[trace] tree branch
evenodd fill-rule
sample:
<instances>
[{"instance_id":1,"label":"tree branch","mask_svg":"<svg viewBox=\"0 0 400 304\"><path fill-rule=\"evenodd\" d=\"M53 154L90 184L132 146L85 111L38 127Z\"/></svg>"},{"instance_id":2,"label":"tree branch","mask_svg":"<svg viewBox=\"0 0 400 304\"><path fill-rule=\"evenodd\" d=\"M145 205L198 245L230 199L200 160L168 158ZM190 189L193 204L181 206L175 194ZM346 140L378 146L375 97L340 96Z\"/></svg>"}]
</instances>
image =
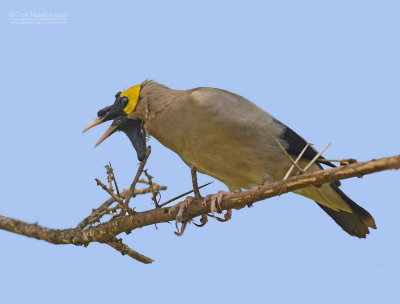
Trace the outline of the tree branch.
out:
<instances>
[{"instance_id":1,"label":"tree branch","mask_svg":"<svg viewBox=\"0 0 400 304\"><path fill-rule=\"evenodd\" d=\"M106 244L110 246L118 251L123 255L127 255L145 264L148 264L153 262L153 260L141 254L127 246L126 244L122 243L122 239L117 239L115 236L114 238Z\"/></svg>"},{"instance_id":2,"label":"tree branch","mask_svg":"<svg viewBox=\"0 0 400 304\"><path fill-rule=\"evenodd\" d=\"M158 208L142 212L136 212L131 215L123 215L115 217L108 221L97 226L86 229L82 229L82 223L75 228L59 230L42 227L37 224L31 224L7 217L0 216L0 229L5 230L26 236L42 240L55 244L62 244L87 245L91 242L95 242L106 243L114 248L119 246L119 251L134 257L134 251L130 252L128 247L124 247L116 240L116 236L123 232L128 232L140 227L171 221L176 218L177 212L169 213L170 207L165 208ZM395 156L364 162L355 163L326 170L322 170L311 173L305 173L280 181L272 183L250 190L238 193L231 193L225 196L221 203L221 209L226 210L232 208L240 208L268 198L276 196L305 187L313 185L318 186L323 184L353 177L361 177L364 175L390 169L400 169L400 155ZM187 220L211 212L209 200L204 204L197 202L190 205L184 214ZM109 200L101 206L109 203Z\"/></svg>"}]
</instances>

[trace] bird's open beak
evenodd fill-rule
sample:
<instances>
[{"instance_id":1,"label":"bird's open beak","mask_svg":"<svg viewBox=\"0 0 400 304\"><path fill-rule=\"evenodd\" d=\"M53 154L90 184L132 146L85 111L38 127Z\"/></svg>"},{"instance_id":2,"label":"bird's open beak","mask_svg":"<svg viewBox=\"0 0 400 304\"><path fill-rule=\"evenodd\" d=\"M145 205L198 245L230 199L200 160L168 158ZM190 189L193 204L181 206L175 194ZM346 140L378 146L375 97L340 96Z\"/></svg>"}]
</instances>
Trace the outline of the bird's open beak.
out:
<instances>
[{"instance_id":1,"label":"bird's open beak","mask_svg":"<svg viewBox=\"0 0 400 304\"><path fill-rule=\"evenodd\" d=\"M137 153L138 160L141 161L145 158L146 148L146 140L145 131L143 127L143 122L140 120L129 119L125 116L120 116L115 119L111 125L101 137L98 141L94 147L96 147L116 131L122 131L127 135L131 142ZM83 133L91 128L109 120L106 115L100 112L101 117L99 117L90 123L83 131Z\"/></svg>"},{"instance_id":2,"label":"bird's open beak","mask_svg":"<svg viewBox=\"0 0 400 304\"><path fill-rule=\"evenodd\" d=\"M112 134L114 133L117 127L116 125L112 124L101 137L95 145L94 148L95 148L100 144Z\"/></svg>"},{"instance_id":3,"label":"bird's open beak","mask_svg":"<svg viewBox=\"0 0 400 304\"><path fill-rule=\"evenodd\" d=\"M117 125L113 123L106 131L101 137L95 145L94 147L96 147L100 144L112 134L116 131ZM99 117L97 118L86 126L82 133L84 133L88 130L96 126L105 122L104 117Z\"/></svg>"},{"instance_id":4,"label":"bird's open beak","mask_svg":"<svg viewBox=\"0 0 400 304\"><path fill-rule=\"evenodd\" d=\"M86 132L88 130L104 122L104 118L99 117L97 118L86 126L82 132L82 134Z\"/></svg>"}]
</instances>

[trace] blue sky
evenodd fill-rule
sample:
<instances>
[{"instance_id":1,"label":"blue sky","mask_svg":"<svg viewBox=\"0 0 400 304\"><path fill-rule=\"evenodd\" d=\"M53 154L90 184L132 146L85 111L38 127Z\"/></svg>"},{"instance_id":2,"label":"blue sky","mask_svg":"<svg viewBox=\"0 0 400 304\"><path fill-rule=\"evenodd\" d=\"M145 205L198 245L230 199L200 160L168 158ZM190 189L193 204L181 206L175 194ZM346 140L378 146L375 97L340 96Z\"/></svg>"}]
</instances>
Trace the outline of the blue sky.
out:
<instances>
[{"instance_id":1,"label":"blue sky","mask_svg":"<svg viewBox=\"0 0 400 304\"><path fill-rule=\"evenodd\" d=\"M94 178L105 178L104 165L111 160L121 186L128 187L139 163L129 141L123 134L114 135L96 149L92 147L107 127L99 127L82 136L81 131L95 116L99 109L113 102L115 93L150 78L176 89L187 89L199 86L219 87L243 95L288 125L320 149L328 143L333 143L324 155L328 158L355 158L361 161L400 153L399 115L400 83L399 5L397 1L180 1L133 1L108 4L59 1L4 1L0 4L2 13L1 99L2 161L0 214L55 228L67 228L75 225L108 196L95 185ZM362 240L348 236L311 201L291 193L255 204L254 208L235 211L229 223L209 222L202 230L190 225L182 238L174 235L174 225L170 224L142 228L123 238L129 246L157 260L153 265L142 265L104 245L92 244L87 248L54 245L1 231L1 297L3 303L53 303L129 301L174 303L178 302L281 303L398 303L400 263L399 228L399 172L392 171L344 181L342 189L375 217L378 229ZM147 166L157 182L169 186L163 197L164 201L191 188L190 171L179 157L151 138L152 154ZM67 24L10 24L16 13L67 13ZM146 210L152 206L149 196L132 201L137 210ZM215 181L203 194L213 193L226 187ZM211 177L199 175L200 183L212 181Z\"/></svg>"}]
</instances>

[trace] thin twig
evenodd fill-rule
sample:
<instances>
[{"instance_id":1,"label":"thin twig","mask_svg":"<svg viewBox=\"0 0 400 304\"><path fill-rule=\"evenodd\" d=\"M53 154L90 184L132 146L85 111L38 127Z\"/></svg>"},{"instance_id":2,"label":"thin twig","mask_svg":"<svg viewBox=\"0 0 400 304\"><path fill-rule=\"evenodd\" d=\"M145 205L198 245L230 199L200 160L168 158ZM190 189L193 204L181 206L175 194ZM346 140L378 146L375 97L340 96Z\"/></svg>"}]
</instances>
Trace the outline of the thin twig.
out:
<instances>
[{"instance_id":1,"label":"thin twig","mask_svg":"<svg viewBox=\"0 0 400 304\"><path fill-rule=\"evenodd\" d=\"M149 174L147 169L143 171L148 179L149 187L152 193L152 199L155 205L155 208L159 208L159 205L157 200L157 196L159 193L158 189L155 189L155 187L152 182L152 178L154 178Z\"/></svg>"},{"instance_id":2,"label":"thin twig","mask_svg":"<svg viewBox=\"0 0 400 304\"><path fill-rule=\"evenodd\" d=\"M103 190L104 190L111 195L111 196L114 200L115 201L116 201L121 204L123 203L123 200L121 198L114 194L114 192L113 192L108 188L97 178L95 178L95 180L97 183L97 185L101 186Z\"/></svg>"},{"instance_id":3,"label":"thin twig","mask_svg":"<svg viewBox=\"0 0 400 304\"><path fill-rule=\"evenodd\" d=\"M357 160L355 159L349 158L351 159L334 159L330 160L322 159L318 159L317 162L339 162L341 166L342 165L346 165L350 164L357 163Z\"/></svg>"},{"instance_id":4,"label":"thin twig","mask_svg":"<svg viewBox=\"0 0 400 304\"><path fill-rule=\"evenodd\" d=\"M106 187L100 180L96 178L95 181L96 179L97 184L101 186L106 192L110 194L115 201L118 202L119 205L121 209L122 212L122 209L125 213L126 212L130 214L133 214L132 210L125 204L124 203L122 199L114 194L111 190Z\"/></svg>"},{"instance_id":5,"label":"thin twig","mask_svg":"<svg viewBox=\"0 0 400 304\"><path fill-rule=\"evenodd\" d=\"M319 152L318 153L307 165L304 169L304 171L307 171L311 166L321 155L331 144L332 143L329 143Z\"/></svg>"},{"instance_id":6,"label":"thin twig","mask_svg":"<svg viewBox=\"0 0 400 304\"><path fill-rule=\"evenodd\" d=\"M149 193L151 193L151 189L149 188L135 188L134 193L135 197L137 195L141 195ZM127 195L129 191L129 189L125 189L121 192L120 196L121 198L125 198ZM155 183L153 183L154 186L161 191L162 190L167 190L167 187L165 186L161 186Z\"/></svg>"},{"instance_id":7,"label":"thin twig","mask_svg":"<svg viewBox=\"0 0 400 304\"><path fill-rule=\"evenodd\" d=\"M300 172L304 172L304 170L300 167L298 165L292 158L282 145L275 136L274 139L278 145L293 165L296 166L296 167Z\"/></svg>"},{"instance_id":8,"label":"thin twig","mask_svg":"<svg viewBox=\"0 0 400 304\"><path fill-rule=\"evenodd\" d=\"M196 201L201 200L201 196L199 190L197 179L197 168L192 166L191 171L192 180L193 190L195 198Z\"/></svg>"},{"instance_id":9,"label":"thin twig","mask_svg":"<svg viewBox=\"0 0 400 304\"><path fill-rule=\"evenodd\" d=\"M116 206L111 208L107 208L91 214L91 216L87 218L88 220L88 222L84 225L78 225L77 228L81 229L85 229L91 226L96 223L100 223L101 218L106 215L110 215L117 212L120 208L120 206L118 205Z\"/></svg>"},{"instance_id":10,"label":"thin twig","mask_svg":"<svg viewBox=\"0 0 400 304\"><path fill-rule=\"evenodd\" d=\"M136 188L134 191L134 196L142 194L146 194L152 192L150 188ZM159 190L165 190L168 188L165 186L161 186L155 183L154 182L154 187ZM129 190L130 189L126 189L126 194Z\"/></svg>"},{"instance_id":11,"label":"thin twig","mask_svg":"<svg viewBox=\"0 0 400 304\"><path fill-rule=\"evenodd\" d=\"M83 229L89 225L99 221L101 217L101 214L105 211L103 210L107 210L110 205L116 201L111 197L101 205L97 208L92 210L92 213L80 222L76 227L78 229Z\"/></svg>"},{"instance_id":12,"label":"thin twig","mask_svg":"<svg viewBox=\"0 0 400 304\"><path fill-rule=\"evenodd\" d=\"M111 165L107 165L105 166L107 175L107 179L109 186L108 188L112 191L113 191L113 185L112 170L110 166Z\"/></svg>"},{"instance_id":13,"label":"thin twig","mask_svg":"<svg viewBox=\"0 0 400 304\"><path fill-rule=\"evenodd\" d=\"M117 206L111 208L107 208L104 212L104 216L106 214L111 214L116 213L119 208L120 210L120 208L117 204Z\"/></svg>"},{"instance_id":14,"label":"thin twig","mask_svg":"<svg viewBox=\"0 0 400 304\"><path fill-rule=\"evenodd\" d=\"M307 143L303 150L301 152L296 159L294 164L292 164L292 165L284 177L283 180L287 179L290 175L292 171L294 168L295 164L297 164L298 162L301 158L309 146L311 144Z\"/></svg>"},{"instance_id":15,"label":"thin twig","mask_svg":"<svg viewBox=\"0 0 400 304\"><path fill-rule=\"evenodd\" d=\"M170 203L187 195L195 191L193 190L189 190L191 191L188 191L182 194L167 201L159 205L159 207L162 207ZM208 183L203 185L197 188L200 189L211 184L212 183L214 182L210 182Z\"/></svg>"},{"instance_id":16,"label":"thin twig","mask_svg":"<svg viewBox=\"0 0 400 304\"><path fill-rule=\"evenodd\" d=\"M112 167L111 162L109 162L109 166L111 174L111 177L114 183L116 191L118 196L120 197L120 194L116 179L113 168Z\"/></svg>"},{"instance_id":17,"label":"thin twig","mask_svg":"<svg viewBox=\"0 0 400 304\"><path fill-rule=\"evenodd\" d=\"M141 263L148 264L154 262L152 259L147 257L132 249L128 246L126 244L122 243L122 239L119 239L115 237L113 237L110 242L105 243L120 252L123 255L127 255L133 258L138 261L143 262Z\"/></svg>"},{"instance_id":18,"label":"thin twig","mask_svg":"<svg viewBox=\"0 0 400 304\"><path fill-rule=\"evenodd\" d=\"M131 198L134 194L134 191L137 183L143 171L144 167L151 152L151 146L148 146L146 152L145 158L144 159L140 164L135 177L131 185L128 193L125 199L125 205L129 207L129 203Z\"/></svg>"}]
</instances>

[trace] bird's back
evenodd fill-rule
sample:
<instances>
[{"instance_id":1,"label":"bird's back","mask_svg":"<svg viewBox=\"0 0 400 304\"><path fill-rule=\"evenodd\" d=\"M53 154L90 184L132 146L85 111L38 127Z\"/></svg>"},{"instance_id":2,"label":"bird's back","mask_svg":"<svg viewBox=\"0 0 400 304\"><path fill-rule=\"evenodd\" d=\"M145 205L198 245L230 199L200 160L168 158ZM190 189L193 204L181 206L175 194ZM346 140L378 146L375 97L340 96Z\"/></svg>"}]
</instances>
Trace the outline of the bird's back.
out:
<instances>
[{"instance_id":1,"label":"bird's back","mask_svg":"<svg viewBox=\"0 0 400 304\"><path fill-rule=\"evenodd\" d=\"M236 94L220 89L202 87L195 89L183 91L172 91L158 102L164 104L165 110L157 112L157 120L146 122L146 127L153 136L166 146L177 153L188 165L196 166L199 171L213 176L226 184L232 190L260 185L263 179L276 175L281 175L282 167L277 162L288 162L273 139L283 132L284 125L276 124L273 117L248 100ZM165 127L160 128L155 123Z\"/></svg>"}]
</instances>

